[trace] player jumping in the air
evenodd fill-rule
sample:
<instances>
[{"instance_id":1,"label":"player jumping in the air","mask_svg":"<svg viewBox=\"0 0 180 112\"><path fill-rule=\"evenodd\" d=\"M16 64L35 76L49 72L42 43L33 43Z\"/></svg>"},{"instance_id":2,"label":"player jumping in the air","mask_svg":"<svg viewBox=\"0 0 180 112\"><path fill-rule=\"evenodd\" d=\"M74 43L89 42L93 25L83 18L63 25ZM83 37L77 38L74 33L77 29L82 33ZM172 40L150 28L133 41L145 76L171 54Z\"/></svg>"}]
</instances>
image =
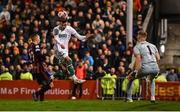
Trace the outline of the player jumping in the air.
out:
<instances>
[{"instance_id":1,"label":"player jumping in the air","mask_svg":"<svg viewBox=\"0 0 180 112\"><path fill-rule=\"evenodd\" d=\"M35 92L33 92L32 96L34 100L35 101L39 101L37 100L44 101L44 94L45 92L53 87L52 77L51 76L48 72L47 65L48 67L48 62L45 56L45 55L42 54L41 51L39 43L40 43L40 39L39 35L36 34L32 36L32 43L29 49L29 53L31 58L31 60L34 66L33 67L35 77L39 85L39 87L37 91Z\"/></svg>"},{"instance_id":2,"label":"player jumping in the air","mask_svg":"<svg viewBox=\"0 0 180 112\"><path fill-rule=\"evenodd\" d=\"M152 44L146 41L147 35L147 33L143 31L139 31L138 33L137 40L138 41L133 50L134 52L134 62L132 62L131 66L132 72L130 72L129 78L129 82L127 88L127 101L129 102L133 102L132 97L132 83L134 79L139 78L146 76L150 81L150 86L151 98L151 102L155 102L155 83L154 79L157 75L159 72L159 68L158 64L160 60L160 56L158 51L155 45Z\"/></svg>"},{"instance_id":3,"label":"player jumping in the air","mask_svg":"<svg viewBox=\"0 0 180 112\"><path fill-rule=\"evenodd\" d=\"M69 57L68 52L68 45L69 41L73 34L74 37L76 37L80 40L84 41L90 37L94 36L92 35L94 34L89 34L89 33L85 36L83 36L77 33L77 31L73 28L71 26L67 25L68 15L66 11L63 10L58 13L59 21L60 24L53 29L53 33L56 43L54 46L54 47L56 54L56 58L61 62L65 64L66 64L67 70L68 70L70 75L70 79L71 79L76 83L82 83L86 80L81 80L77 78L75 74L74 69L71 58Z\"/></svg>"}]
</instances>

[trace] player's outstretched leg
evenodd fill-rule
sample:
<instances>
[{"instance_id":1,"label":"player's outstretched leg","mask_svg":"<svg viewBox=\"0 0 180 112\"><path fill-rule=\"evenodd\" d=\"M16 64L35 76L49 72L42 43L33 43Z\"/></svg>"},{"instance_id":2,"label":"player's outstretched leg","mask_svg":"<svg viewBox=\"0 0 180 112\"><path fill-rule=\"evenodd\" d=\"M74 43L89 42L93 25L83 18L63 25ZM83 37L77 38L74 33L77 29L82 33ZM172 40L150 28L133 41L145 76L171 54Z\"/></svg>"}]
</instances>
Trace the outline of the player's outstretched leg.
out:
<instances>
[{"instance_id":1,"label":"player's outstretched leg","mask_svg":"<svg viewBox=\"0 0 180 112\"><path fill-rule=\"evenodd\" d=\"M66 62L67 66L66 64L68 70L70 74L70 79L74 81L76 83L82 83L86 81L87 80L78 79L75 74L74 69L72 62L72 60L71 59L67 59L67 64Z\"/></svg>"}]
</instances>

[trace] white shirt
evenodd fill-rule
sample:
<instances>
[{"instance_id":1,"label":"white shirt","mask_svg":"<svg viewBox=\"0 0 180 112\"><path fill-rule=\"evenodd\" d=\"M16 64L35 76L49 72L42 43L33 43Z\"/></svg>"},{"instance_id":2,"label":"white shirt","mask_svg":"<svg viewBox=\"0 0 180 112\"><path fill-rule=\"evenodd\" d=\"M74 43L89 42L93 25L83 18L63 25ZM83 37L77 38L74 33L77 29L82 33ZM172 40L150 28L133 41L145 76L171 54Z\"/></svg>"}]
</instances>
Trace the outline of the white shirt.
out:
<instances>
[{"instance_id":1,"label":"white shirt","mask_svg":"<svg viewBox=\"0 0 180 112\"><path fill-rule=\"evenodd\" d=\"M140 54L142 59L142 64L146 64L150 62L155 62L156 63L157 62L156 58L156 54L158 51L155 45L152 44L146 41L142 42L139 42L139 43L135 45L134 49L133 49L135 54Z\"/></svg>"},{"instance_id":2,"label":"white shirt","mask_svg":"<svg viewBox=\"0 0 180 112\"><path fill-rule=\"evenodd\" d=\"M86 40L86 36L83 36L78 33L77 32L75 29L70 26L65 26L67 27L63 30L61 30L60 31L59 26L56 26L53 30L53 34L55 38L56 42L56 44L58 51L64 50L68 52L68 45L70 38L71 40L72 35L73 35L79 39L80 40L85 41ZM65 47L65 49L62 49L60 45L64 45Z\"/></svg>"}]
</instances>

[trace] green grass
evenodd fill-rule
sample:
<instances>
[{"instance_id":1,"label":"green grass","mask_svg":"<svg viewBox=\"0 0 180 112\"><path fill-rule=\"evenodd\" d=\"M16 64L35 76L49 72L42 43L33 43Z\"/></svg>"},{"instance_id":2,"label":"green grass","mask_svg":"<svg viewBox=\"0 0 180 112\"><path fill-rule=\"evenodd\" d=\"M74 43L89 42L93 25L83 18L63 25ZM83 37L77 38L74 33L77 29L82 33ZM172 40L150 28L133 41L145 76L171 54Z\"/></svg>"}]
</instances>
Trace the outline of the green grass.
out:
<instances>
[{"instance_id":1,"label":"green grass","mask_svg":"<svg viewBox=\"0 0 180 112\"><path fill-rule=\"evenodd\" d=\"M109 100L72 100L49 100L42 102L36 102L29 100L0 100L0 111L9 111L13 110L20 111L56 111L54 110L62 111L60 110L67 111L94 111L92 110L99 111L142 111L163 111L167 110L172 111L176 110L176 111L180 110L180 102L176 101L157 101L157 103L156 104L152 104L148 101L135 101L131 103L128 103L121 100L113 100L115 101Z\"/></svg>"}]
</instances>

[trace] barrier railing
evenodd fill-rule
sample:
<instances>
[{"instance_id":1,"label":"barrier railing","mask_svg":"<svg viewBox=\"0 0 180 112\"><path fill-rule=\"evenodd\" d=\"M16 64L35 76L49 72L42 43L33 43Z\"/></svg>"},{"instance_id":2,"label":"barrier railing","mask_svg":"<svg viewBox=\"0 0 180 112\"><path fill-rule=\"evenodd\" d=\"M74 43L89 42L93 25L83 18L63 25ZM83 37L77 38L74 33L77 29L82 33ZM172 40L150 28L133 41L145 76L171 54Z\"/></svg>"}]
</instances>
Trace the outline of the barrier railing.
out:
<instances>
[{"instance_id":1,"label":"barrier railing","mask_svg":"<svg viewBox=\"0 0 180 112\"><path fill-rule=\"evenodd\" d=\"M107 91L110 89L108 88L103 88L101 85L101 79L96 80L97 98L102 99L102 100L105 99L113 99L111 100L118 99L125 99L126 97L126 91L123 91L122 89L122 85L125 78L124 77L120 77L116 79L116 82L114 86L114 92L109 94L103 93L103 90L105 91ZM137 99L138 100L146 98L144 96L147 94L143 93L146 91L145 84L144 85L145 81L143 80L139 82L144 84L138 84L140 85L139 87L139 91L137 93L133 94L133 99ZM107 80L109 81L111 79ZM106 90L103 89L108 89ZM107 83L108 85L108 81Z\"/></svg>"}]
</instances>

